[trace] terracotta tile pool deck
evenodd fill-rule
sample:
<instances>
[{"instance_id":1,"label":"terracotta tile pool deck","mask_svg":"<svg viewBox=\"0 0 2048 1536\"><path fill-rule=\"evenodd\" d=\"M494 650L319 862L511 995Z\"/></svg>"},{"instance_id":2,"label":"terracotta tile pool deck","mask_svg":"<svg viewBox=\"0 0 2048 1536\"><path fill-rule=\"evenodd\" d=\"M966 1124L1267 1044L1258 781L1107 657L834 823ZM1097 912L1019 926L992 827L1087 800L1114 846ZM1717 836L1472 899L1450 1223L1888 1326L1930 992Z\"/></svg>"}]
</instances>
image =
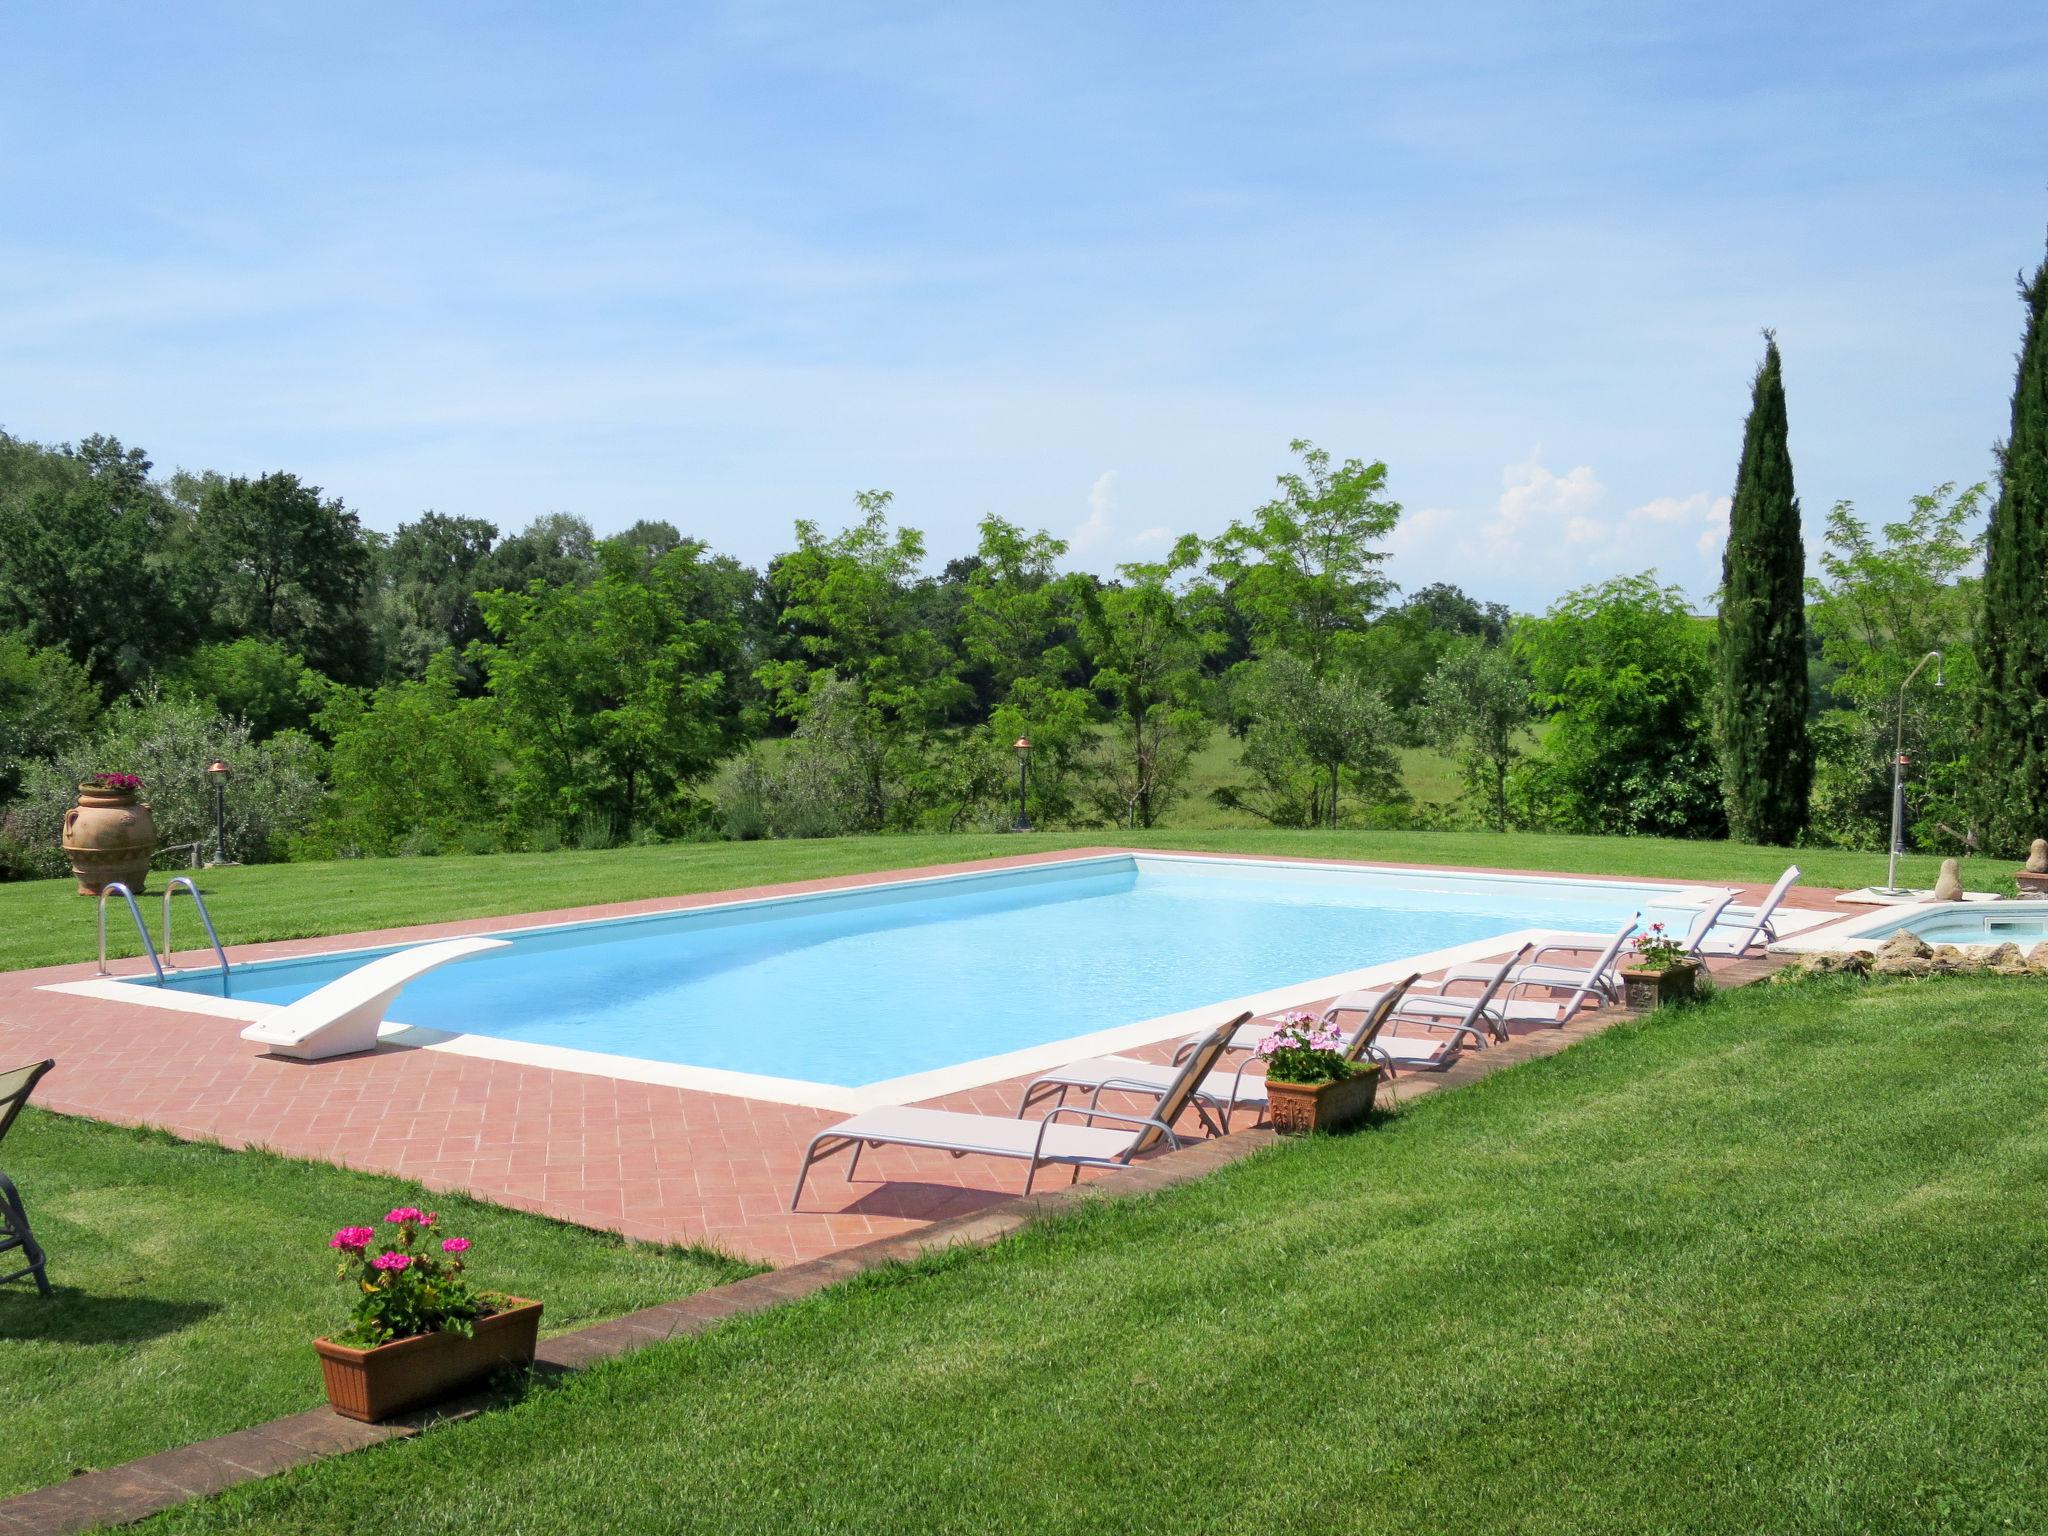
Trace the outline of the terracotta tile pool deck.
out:
<instances>
[{"instance_id":1,"label":"terracotta tile pool deck","mask_svg":"<svg viewBox=\"0 0 2048 1536\"><path fill-rule=\"evenodd\" d=\"M0 974L0 1063L56 1058L35 1102L46 1109L386 1173L645 1240L706 1243L772 1265L806 1259L973 1211L1016 1195L1023 1182L1022 1164L889 1148L866 1154L857 1183L843 1180L844 1158L828 1159L813 1175L799 1213L786 1201L806 1142L843 1113L415 1048L387 1046L372 1053L308 1064L269 1057L242 1041L235 1021L38 990L52 983L91 978L89 963ZM736 899L850 888L940 873L1021 866L1126 850L1105 847L330 937L229 947L233 963L555 922L683 910ZM1010 1114L1021 1084L1012 1080L926 1101L944 1107ZM1832 892L1798 887L1787 904L1833 912ZM1423 1071L1401 1077L1401 1092L1410 1095L1433 1078ZM90 908L81 897L81 947L90 939ZM1745 886L1741 900L1758 901L1766 888ZM1140 1053L1164 1060L1169 1045Z\"/></svg>"}]
</instances>

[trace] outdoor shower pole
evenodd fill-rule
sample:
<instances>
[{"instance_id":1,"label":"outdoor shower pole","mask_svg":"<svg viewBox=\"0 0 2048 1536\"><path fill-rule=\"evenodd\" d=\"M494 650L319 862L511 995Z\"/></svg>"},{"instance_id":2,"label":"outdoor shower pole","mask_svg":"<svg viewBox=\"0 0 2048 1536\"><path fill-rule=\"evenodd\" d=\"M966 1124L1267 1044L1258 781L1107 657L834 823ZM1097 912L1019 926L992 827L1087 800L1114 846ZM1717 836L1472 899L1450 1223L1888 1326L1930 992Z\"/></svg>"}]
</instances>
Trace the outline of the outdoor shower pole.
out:
<instances>
[{"instance_id":1,"label":"outdoor shower pole","mask_svg":"<svg viewBox=\"0 0 2048 1536\"><path fill-rule=\"evenodd\" d=\"M1027 737L1019 737L1013 746L1018 755L1019 769L1018 812L1014 832L1028 832L1033 830L1028 817L1027 803L1028 771L1030 744Z\"/></svg>"},{"instance_id":2,"label":"outdoor shower pole","mask_svg":"<svg viewBox=\"0 0 2048 1536\"><path fill-rule=\"evenodd\" d=\"M1930 661L1937 662L1936 688L1943 687L1943 673L1940 666L1941 652L1937 650L1926 653L1900 686L1893 761L1894 777L1890 853L1885 894L1894 895L1906 894L1897 886L1896 867L1902 849L1904 800L1903 783L1903 770L1908 761L1903 751L1903 730L1906 690Z\"/></svg>"}]
</instances>

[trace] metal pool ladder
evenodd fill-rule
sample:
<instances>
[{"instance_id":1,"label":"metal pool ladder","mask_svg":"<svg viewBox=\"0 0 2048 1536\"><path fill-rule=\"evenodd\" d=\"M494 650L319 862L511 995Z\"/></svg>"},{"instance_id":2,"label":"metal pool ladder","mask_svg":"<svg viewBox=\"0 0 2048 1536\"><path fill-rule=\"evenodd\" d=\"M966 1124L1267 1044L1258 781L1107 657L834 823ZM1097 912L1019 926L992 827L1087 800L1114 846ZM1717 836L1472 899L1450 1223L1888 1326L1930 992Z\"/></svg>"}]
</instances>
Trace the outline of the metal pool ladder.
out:
<instances>
[{"instance_id":1,"label":"metal pool ladder","mask_svg":"<svg viewBox=\"0 0 2048 1536\"><path fill-rule=\"evenodd\" d=\"M165 971L131 890L123 882L106 883L100 891L98 901L98 974L103 977L111 974L107 967L106 938L106 912L108 899L117 894L125 901L137 931L160 985L165 982Z\"/></svg>"},{"instance_id":2,"label":"metal pool ladder","mask_svg":"<svg viewBox=\"0 0 2048 1536\"><path fill-rule=\"evenodd\" d=\"M98 907L98 975L111 975L107 965L106 914L108 898L117 895L125 902L159 984L166 984L168 973L175 973L178 969L171 960L173 952L172 928L173 898L181 887L191 896L219 963L224 993L229 969L229 962L201 893L192 878L180 876L171 879L164 890L161 951L152 940L132 891L123 882L109 882L100 892Z\"/></svg>"},{"instance_id":3,"label":"metal pool ladder","mask_svg":"<svg viewBox=\"0 0 2048 1536\"><path fill-rule=\"evenodd\" d=\"M173 972L177 969L172 960L174 949L172 938L173 897L181 887L190 895L218 960L224 988L229 968L229 962L203 898L193 879L185 876L171 878L166 886L163 899L162 942L162 967Z\"/></svg>"}]
</instances>

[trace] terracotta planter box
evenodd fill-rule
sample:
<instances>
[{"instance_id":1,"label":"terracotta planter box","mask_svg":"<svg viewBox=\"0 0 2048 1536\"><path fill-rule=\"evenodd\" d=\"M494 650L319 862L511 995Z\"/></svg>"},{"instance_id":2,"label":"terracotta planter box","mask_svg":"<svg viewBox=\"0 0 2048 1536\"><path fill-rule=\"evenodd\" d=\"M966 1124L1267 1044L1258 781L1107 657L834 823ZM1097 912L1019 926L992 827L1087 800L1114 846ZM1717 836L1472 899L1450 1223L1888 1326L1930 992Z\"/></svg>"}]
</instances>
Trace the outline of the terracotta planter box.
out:
<instances>
[{"instance_id":1,"label":"terracotta planter box","mask_svg":"<svg viewBox=\"0 0 2048 1536\"><path fill-rule=\"evenodd\" d=\"M450 1333L421 1335L362 1350L323 1339L315 1340L330 1404L339 1415L366 1422L376 1422L457 1394L484 1381L502 1367L530 1365L535 1356L542 1303L507 1297L507 1309L477 1321L472 1338Z\"/></svg>"},{"instance_id":2,"label":"terracotta planter box","mask_svg":"<svg viewBox=\"0 0 2048 1536\"><path fill-rule=\"evenodd\" d=\"M1267 1080L1268 1116L1274 1129L1284 1135L1345 1130L1363 1121L1371 1110L1381 1069L1375 1066L1361 1069L1345 1080L1304 1084Z\"/></svg>"},{"instance_id":3,"label":"terracotta planter box","mask_svg":"<svg viewBox=\"0 0 2048 1536\"><path fill-rule=\"evenodd\" d=\"M1632 1010L1647 1012L1673 1003L1692 1000L1697 994L1697 982L1700 968L1697 962L1687 961L1660 971L1639 970L1625 967L1621 970L1626 1006Z\"/></svg>"}]
</instances>

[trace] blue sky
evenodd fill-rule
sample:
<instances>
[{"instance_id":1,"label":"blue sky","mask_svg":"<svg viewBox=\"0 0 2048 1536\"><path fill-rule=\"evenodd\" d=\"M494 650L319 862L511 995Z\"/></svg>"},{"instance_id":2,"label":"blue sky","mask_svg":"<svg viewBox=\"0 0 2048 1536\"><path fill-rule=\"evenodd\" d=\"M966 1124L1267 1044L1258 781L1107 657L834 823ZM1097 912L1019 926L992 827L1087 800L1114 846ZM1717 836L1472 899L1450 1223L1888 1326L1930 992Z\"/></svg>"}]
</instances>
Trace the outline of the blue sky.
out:
<instances>
[{"instance_id":1,"label":"blue sky","mask_svg":"<svg viewBox=\"0 0 2048 1536\"><path fill-rule=\"evenodd\" d=\"M1075 563L1099 569L1155 551L1170 532L1213 532L1266 497L1293 436L1388 465L1407 512L1393 573L1535 608L1575 583L1647 566L1708 592L1762 325L1785 349L1795 464L1811 533L1838 496L1883 516L1939 481L1984 478L2004 420L2021 317L2013 277L2041 258L2048 221L2048 8L2034 4L1445 7L1128 5L635 7L107 6L45 2L0 11L0 427L48 441L104 430L149 448L161 466L297 470L387 529L429 507L517 526L545 510L577 511L605 530L654 515L754 562L788 546L794 517L844 522L857 488L889 487L940 563L989 511L1072 538Z\"/></svg>"}]
</instances>

